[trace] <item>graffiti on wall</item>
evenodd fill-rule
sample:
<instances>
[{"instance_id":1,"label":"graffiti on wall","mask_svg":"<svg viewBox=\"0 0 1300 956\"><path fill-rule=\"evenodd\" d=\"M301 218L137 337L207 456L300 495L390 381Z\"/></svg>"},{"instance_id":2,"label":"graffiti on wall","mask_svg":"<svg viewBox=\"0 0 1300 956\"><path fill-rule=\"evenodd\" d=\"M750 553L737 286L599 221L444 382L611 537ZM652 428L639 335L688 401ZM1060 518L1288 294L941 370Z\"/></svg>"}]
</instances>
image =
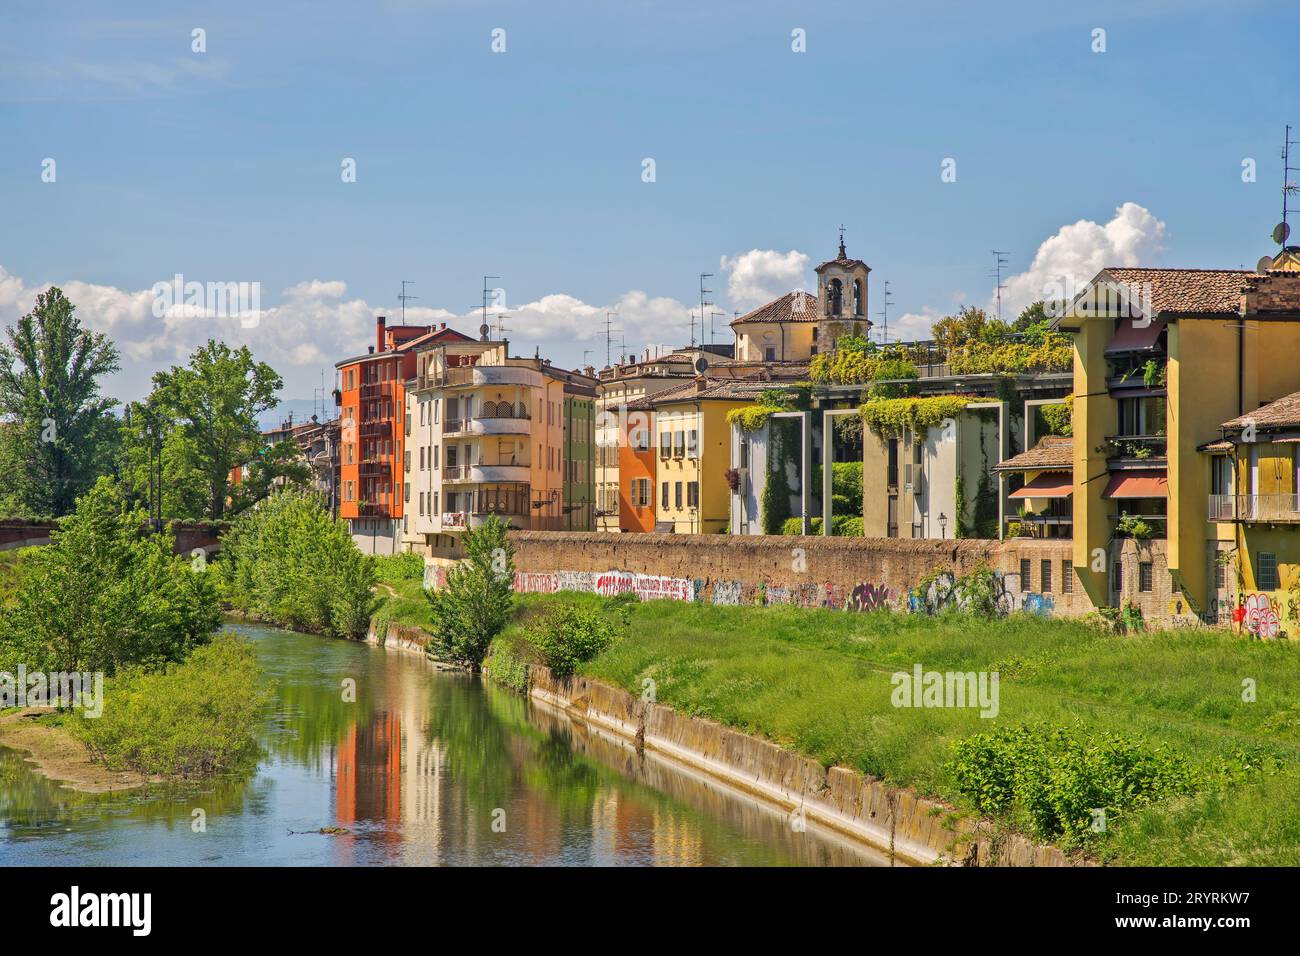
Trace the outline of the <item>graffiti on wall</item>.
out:
<instances>
[{"instance_id":1,"label":"graffiti on wall","mask_svg":"<svg viewBox=\"0 0 1300 956\"><path fill-rule=\"evenodd\" d=\"M845 606L850 610L862 612L888 607L891 601L892 593L886 586L872 584L863 582L855 586Z\"/></svg>"},{"instance_id":2,"label":"graffiti on wall","mask_svg":"<svg viewBox=\"0 0 1300 956\"><path fill-rule=\"evenodd\" d=\"M971 605L973 598L964 579L959 579L954 572L945 570L932 576L925 587L913 590L908 596L908 609L914 613L937 614L949 611L966 611ZM1041 594L1022 592L1020 574L993 571L990 580L992 603L1000 614L1008 614L1016 610L1024 610L1049 616L1054 609L1054 600Z\"/></svg>"},{"instance_id":3,"label":"graffiti on wall","mask_svg":"<svg viewBox=\"0 0 1300 956\"><path fill-rule=\"evenodd\" d=\"M1245 631L1260 639L1271 639L1279 637L1281 633L1281 620L1278 608L1274 606L1268 594L1264 593L1251 593L1237 610L1235 616Z\"/></svg>"},{"instance_id":4,"label":"graffiti on wall","mask_svg":"<svg viewBox=\"0 0 1300 956\"><path fill-rule=\"evenodd\" d=\"M667 599L692 602L695 598L695 582L690 579L616 571L598 573L569 571L551 572L530 572L516 571L514 581L514 590L519 593L555 593L561 591L573 591L595 593L608 597L630 592L635 594L642 600Z\"/></svg>"}]
</instances>

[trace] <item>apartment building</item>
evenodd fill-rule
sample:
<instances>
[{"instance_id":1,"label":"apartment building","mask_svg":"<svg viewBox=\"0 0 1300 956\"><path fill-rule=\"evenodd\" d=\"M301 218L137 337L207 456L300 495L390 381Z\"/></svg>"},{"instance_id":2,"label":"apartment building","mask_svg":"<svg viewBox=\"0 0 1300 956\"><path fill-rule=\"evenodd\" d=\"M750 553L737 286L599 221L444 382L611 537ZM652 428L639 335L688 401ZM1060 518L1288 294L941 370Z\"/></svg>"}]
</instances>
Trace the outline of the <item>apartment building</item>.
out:
<instances>
[{"instance_id":1,"label":"apartment building","mask_svg":"<svg viewBox=\"0 0 1300 956\"><path fill-rule=\"evenodd\" d=\"M621 442L628 432L628 406L647 396L681 385L693 375L693 357L685 352L669 352L665 350L648 350L637 360L624 361L621 355L618 363L600 371L596 407L597 414L596 429L597 440L595 474L596 490L596 530L615 532L623 530L653 530L639 527L646 506L638 506L636 514L625 513L625 503L620 495L620 466L628 450ZM653 508L649 519L653 521Z\"/></svg>"},{"instance_id":2,"label":"apartment building","mask_svg":"<svg viewBox=\"0 0 1300 956\"><path fill-rule=\"evenodd\" d=\"M1300 581L1300 458L1295 451L1300 439L1300 390L1222 424L1223 438L1203 445L1201 451L1208 457L1211 483L1207 517L1213 528L1217 553L1213 568L1209 616L1221 623L1232 623L1258 638L1300 637L1300 603L1294 600Z\"/></svg>"},{"instance_id":3,"label":"apartment building","mask_svg":"<svg viewBox=\"0 0 1300 956\"><path fill-rule=\"evenodd\" d=\"M466 336L445 327L401 325L388 326L383 315L376 319L376 343L364 354L337 362L338 384L336 402L340 408L339 516L348 521L353 539L365 553L390 554L400 550L402 519L404 515L402 464L405 435L402 425L406 401L405 383L415 374L415 347L437 341L468 340Z\"/></svg>"},{"instance_id":4,"label":"apartment building","mask_svg":"<svg viewBox=\"0 0 1300 956\"><path fill-rule=\"evenodd\" d=\"M1290 358L1300 353L1300 275L1288 249L1266 271L1120 268L1103 270L1071 304L1060 325L1075 335L1072 496L1073 567L1094 604L1116 606L1131 601L1148 613L1177 618L1214 620L1226 602L1237 600L1222 569L1239 558L1247 582L1273 584L1271 565L1277 551L1250 554L1241 529L1270 523L1249 511L1224 519L1223 495L1260 495L1287 494L1286 461L1265 451L1272 441L1242 453L1236 440L1220 446L1224 433L1247 434L1246 421L1300 386L1300 368Z\"/></svg>"},{"instance_id":5,"label":"apartment building","mask_svg":"<svg viewBox=\"0 0 1300 956\"><path fill-rule=\"evenodd\" d=\"M726 475L730 465L730 427L725 419L728 411L751 404L769 383L749 381L718 381L701 375L682 385L647 397L628 407L633 412L652 412L650 453L654 454L654 531L674 533L717 533L726 531L730 522L730 489ZM633 471L621 476L620 494L629 501L638 500L631 485Z\"/></svg>"},{"instance_id":6,"label":"apartment building","mask_svg":"<svg viewBox=\"0 0 1300 956\"><path fill-rule=\"evenodd\" d=\"M590 530L593 513L595 377L553 368L546 359L509 356L509 341L431 342L416 350L415 373L407 385L405 430L409 432L407 452L402 459L403 478L402 497L407 509L401 535L404 548L435 558L453 558L459 556L459 535L494 515L520 530Z\"/></svg>"}]
</instances>

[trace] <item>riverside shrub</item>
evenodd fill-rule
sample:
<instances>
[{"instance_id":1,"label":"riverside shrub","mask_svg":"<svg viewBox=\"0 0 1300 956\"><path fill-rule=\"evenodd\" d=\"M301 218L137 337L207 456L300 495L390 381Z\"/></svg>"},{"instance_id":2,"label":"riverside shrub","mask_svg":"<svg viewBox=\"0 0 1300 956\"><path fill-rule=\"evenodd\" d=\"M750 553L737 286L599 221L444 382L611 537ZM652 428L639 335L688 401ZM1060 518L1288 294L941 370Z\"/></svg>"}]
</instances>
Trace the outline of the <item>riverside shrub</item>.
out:
<instances>
[{"instance_id":1,"label":"riverside shrub","mask_svg":"<svg viewBox=\"0 0 1300 956\"><path fill-rule=\"evenodd\" d=\"M75 511L60 522L50 545L26 550L16 592L0 617L0 670L11 670L21 662L30 670L112 672L128 665L155 667L184 658L193 648L206 642L221 621L214 580L206 567L174 555L172 534L145 535L146 513L125 503L113 481L104 477L78 499Z\"/></svg>"},{"instance_id":2,"label":"riverside shrub","mask_svg":"<svg viewBox=\"0 0 1300 956\"><path fill-rule=\"evenodd\" d=\"M254 646L228 631L206 646L196 649L185 662L152 672L136 667L124 668L106 683L103 713L97 718L84 717L84 712L76 710L68 728L86 745L93 757L112 769L167 776L199 777L236 769L257 753L256 733L268 692L258 686L259 674Z\"/></svg>"},{"instance_id":3,"label":"riverside shrub","mask_svg":"<svg viewBox=\"0 0 1300 956\"><path fill-rule=\"evenodd\" d=\"M513 602L514 548L507 534L508 526L493 514L478 528L467 531L463 537L464 561L449 570L444 587L426 593L435 621L429 652L431 656L479 670L492 642L508 623Z\"/></svg>"},{"instance_id":4,"label":"riverside shrub","mask_svg":"<svg viewBox=\"0 0 1300 956\"><path fill-rule=\"evenodd\" d=\"M1187 762L1162 746L1152 747L1145 742L1116 733L1022 725L954 741L949 767L959 791L971 798L979 812L990 814L1021 813L1034 834L1045 839L1061 839L1066 847L1081 845L1091 837L1100 811L1109 820L1124 812L1196 789L1197 776Z\"/></svg>"},{"instance_id":5,"label":"riverside shrub","mask_svg":"<svg viewBox=\"0 0 1300 956\"><path fill-rule=\"evenodd\" d=\"M529 638L547 666L556 677L567 677L573 674L579 665L593 659L610 647L616 636L615 626L598 610L569 603L550 610L530 628Z\"/></svg>"},{"instance_id":6,"label":"riverside shrub","mask_svg":"<svg viewBox=\"0 0 1300 956\"><path fill-rule=\"evenodd\" d=\"M345 522L332 517L315 493L289 488L275 494L239 516L222 540L223 552L217 568L225 597L236 607L289 628L352 638L364 636L376 602L371 592L375 579L373 559L361 553L352 541Z\"/></svg>"}]
</instances>

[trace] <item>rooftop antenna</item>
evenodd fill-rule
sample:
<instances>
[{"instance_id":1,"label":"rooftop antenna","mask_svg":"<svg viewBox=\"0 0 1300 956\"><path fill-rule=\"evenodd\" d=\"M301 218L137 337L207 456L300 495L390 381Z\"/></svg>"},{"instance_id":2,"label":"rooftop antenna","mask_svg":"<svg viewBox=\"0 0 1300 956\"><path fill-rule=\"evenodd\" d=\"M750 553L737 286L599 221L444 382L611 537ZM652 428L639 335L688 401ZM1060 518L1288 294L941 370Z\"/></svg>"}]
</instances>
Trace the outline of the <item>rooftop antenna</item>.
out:
<instances>
[{"instance_id":1,"label":"rooftop antenna","mask_svg":"<svg viewBox=\"0 0 1300 956\"><path fill-rule=\"evenodd\" d=\"M503 319L507 317L509 313L495 313L496 322L495 325L496 335L499 339L504 332L513 331L504 325Z\"/></svg>"},{"instance_id":2,"label":"rooftop antenna","mask_svg":"<svg viewBox=\"0 0 1300 956\"><path fill-rule=\"evenodd\" d=\"M883 285L882 308L878 314L882 317L882 336L881 340L882 344L888 344L889 339L888 334L888 319L887 314L888 306L892 304L890 297L890 281L884 280Z\"/></svg>"},{"instance_id":3,"label":"rooftop antenna","mask_svg":"<svg viewBox=\"0 0 1300 956\"><path fill-rule=\"evenodd\" d=\"M699 273L701 339L704 334L704 318L706 306L713 304L706 301L706 295L713 291L705 288L705 279L712 277L713 274L705 273ZM691 346L695 346L694 335L694 327L692 322L692 329Z\"/></svg>"},{"instance_id":4,"label":"rooftop antenna","mask_svg":"<svg viewBox=\"0 0 1300 956\"><path fill-rule=\"evenodd\" d=\"M619 314L615 311L607 311L605 325L606 349L606 367L611 367L611 354L612 332L617 331L622 332L622 329L614 329L612 326L612 317Z\"/></svg>"},{"instance_id":5,"label":"rooftop antenna","mask_svg":"<svg viewBox=\"0 0 1300 956\"><path fill-rule=\"evenodd\" d=\"M725 318L726 312L711 311L709 317L709 344L712 345L714 336L714 319L720 316Z\"/></svg>"},{"instance_id":6,"label":"rooftop antenna","mask_svg":"<svg viewBox=\"0 0 1300 956\"><path fill-rule=\"evenodd\" d=\"M1292 127L1288 124L1285 128L1283 149L1281 155L1283 162L1282 207L1282 220L1273 230L1272 239L1279 245L1285 247L1290 234L1290 227L1288 221L1288 201L1290 195L1300 190L1300 186L1289 178L1291 173L1300 171L1300 167L1290 167L1290 145L1300 145L1300 141L1292 140L1290 131Z\"/></svg>"},{"instance_id":7,"label":"rooftop antenna","mask_svg":"<svg viewBox=\"0 0 1300 956\"><path fill-rule=\"evenodd\" d=\"M408 284L414 284L413 280L401 280L401 292L398 297L401 304L402 325L406 325L406 304L408 300L415 299L419 296L409 295L404 291Z\"/></svg>"},{"instance_id":8,"label":"rooftop antenna","mask_svg":"<svg viewBox=\"0 0 1300 956\"><path fill-rule=\"evenodd\" d=\"M1009 253L997 250L991 250L995 258L995 270L988 276L995 278L996 284L995 289L997 317L1000 323L1002 317L1002 292L1005 287L1001 278L1003 270L1006 266Z\"/></svg>"},{"instance_id":9,"label":"rooftop antenna","mask_svg":"<svg viewBox=\"0 0 1300 956\"><path fill-rule=\"evenodd\" d=\"M484 275L483 280L482 305L482 319L479 331L481 341L487 341L490 330L487 313L489 296L489 280L502 278L500 276L490 275Z\"/></svg>"},{"instance_id":10,"label":"rooftop antenna","mask_svg":"<svg viewBox=\"0 0 1300 956\"><path fill-rule=\"evenodd\" d=\"M588 357L593 350L591 349L583 349L583 368L585 369L589 363L588 362Z\"/></svg>"}]
</instances>

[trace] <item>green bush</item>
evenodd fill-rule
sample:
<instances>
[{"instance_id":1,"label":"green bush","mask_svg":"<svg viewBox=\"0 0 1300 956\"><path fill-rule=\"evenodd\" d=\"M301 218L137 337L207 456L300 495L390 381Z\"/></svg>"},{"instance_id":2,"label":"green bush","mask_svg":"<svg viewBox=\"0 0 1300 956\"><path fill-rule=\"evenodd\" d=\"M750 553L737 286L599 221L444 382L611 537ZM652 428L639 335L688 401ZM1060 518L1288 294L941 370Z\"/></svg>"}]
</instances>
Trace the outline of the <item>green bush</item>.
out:
<instances>
[{"instance_id":1,"label":"green bush","mask_svg":"<svg viewBox=\"0 0 1300 956\"><path fill-rule=\"evenodd\" d=\"M134 664L155 667L184 658L194 647L206 642L221 620L213 577L206 562L195 563L174 555L172 534L141 535L148 522L144 511L126 506L112 480L103 477L78 500L75 512L61 521L50 545L26 550L12 599L0 618L0 671L24 663L30 670L114 672L118 668Z\"/></svg>"},{"instance_id":2,"label":"green bush","mask_svg":"<svg viewBox=\"0 0 1300 956\"><path fill-rule=\"evenodd\" d=\"M493 514L478 528L467 531L463 537L464 561L449 570L444 588L426 593L435 621L429 655L478 670L481 666L492 642L509 621L513 599L514 549L507 533L509 527Z\"/></svg>"},{"instance_id":3,"label":"green bush","mask_svg":"<svg viewBox=\"0 0 1300 956\"><path fill-rule=\"evenodd\" d=\"M1015 810L1024 816L1033 834L1045 839L1061 839L1066 848L1082 844L1092 836L1098 812L1104 812L1108 824L1119 814L1173 796L1190 793L1196 788L1196 775L1184 759L1160 747L1114 733L1024 725L962 739L952 744L953 761L948 765L959 791L971 798L980 813L1001 814Z\"/></svg>"},{"instance_id":4,"label":"green bush","mask_svg":"<svg viewBox=\"0 0 1300 956\"><path fill-rule=\"evenodd\" d=\"M832 529L835 536L852 537L864 537L864 526L862 517L856 517L844 516L842 520L839 516L833 520Z\"/></svg>"},{"instance_id":5,"label":"green bush","mask_svg":"<svg viewBox=\"0 0 1300 956\"><path fill-rule=\"evenodd\" d=\"M258 686L259 674L254 646L228 631L206 646L196 649L184 663L168 665L164 670L151 672L135 666L124 668L106 682L102 715L92 718L77 710L68 725L72 733L85 743L93 757L114 770L129 770L151 775L194 777L224 772L240 767L257 754L256 733L268 692Z\"/></svg>"},{"instance_id":6,"label":"green bush","mask_svg":"<svg viewBox=\"0 0 1300 956\"><path fill-rule=\"evenodd\" d=\"M332 517L315 494L291 488L278 492L239 516L222 540L222 559L216 564L225 597L231 604L256 616L293 629L352 638L364 637L376 602L371 593L375 576L374 560L360 552L353 543L345 522Z\"/></svg>"},{"instance_id":7,"label":"green bush","mask_svg":"<svg viewBox=\"0 0 1300 956\"><path fill-rule=\"evenodd\" d=\"M384 583L395 584L402 581L423 580L425 569L423 556L409 552L403 552L398 554L379 556L374 558L376 580Z\"/></svg>"},{"instance_id":8,"label":"green bush","mask_svg":"<svg viewBox=\"0 0 1300 956\"><path fill-rule=\"evenodd\" d=\"M792 517L785 520L782 524L780 532L783 536L795 536L802 535L802 519L798 517ZM814 516L809 519L809 535L822 535L823 527L823 518Z\"/></svg>"},{"instance_id":9,"label":"green bush","mask_svg":"<svg viewBox=\"0 0 1300 956\"><path fill-rule=\"evenodd\" d=\"M552 609L538 619L529 629L529 638L547 666L557 678L571 676L579 665L593 659L606 650L614 641L616 634L615 626L598 610L569 603Z\"/></svg>"}]
</instances>

